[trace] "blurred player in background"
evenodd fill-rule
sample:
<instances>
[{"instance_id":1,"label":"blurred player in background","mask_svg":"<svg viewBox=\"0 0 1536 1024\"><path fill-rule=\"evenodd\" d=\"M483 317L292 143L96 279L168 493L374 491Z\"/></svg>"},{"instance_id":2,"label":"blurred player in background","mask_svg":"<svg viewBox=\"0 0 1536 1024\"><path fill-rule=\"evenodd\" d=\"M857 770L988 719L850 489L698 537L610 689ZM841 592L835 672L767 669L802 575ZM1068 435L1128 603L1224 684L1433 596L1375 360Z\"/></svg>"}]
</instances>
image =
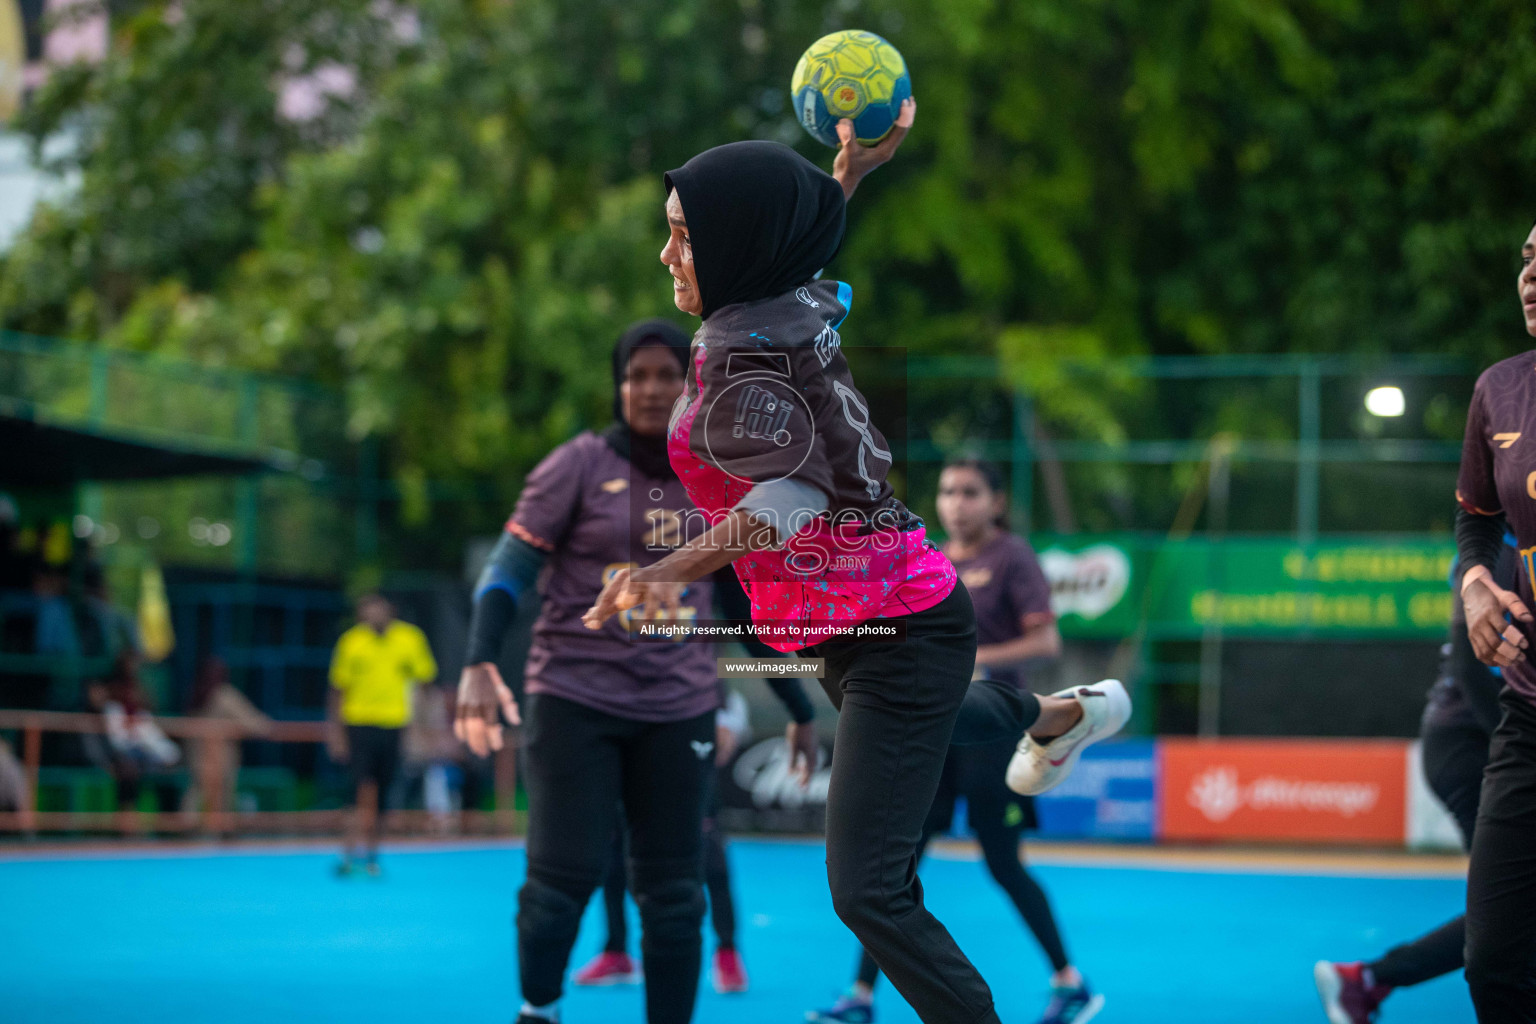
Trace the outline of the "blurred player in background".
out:
<instances>
[{"instance_id":1,"label":"blurred player in background","mask_svg":"<svg viewBox=\"0 0 1536 1024\"><path fill-rule=\"evenodd\" d=\"M150 697L140 678L141 657L136 650L125 648L114 658L111 670L105 678L86 687L85 694L88 704L102 715L105 736L87 736L86 749L113 776L120 831L137 829L138 819L134 812L143 788L147 786L155 792L158 810L166 810L174 803L173 790L166 771L182 760L181 750L161 729L151 713Z\"/></svg>"},{"instance_id":2,"label":"blurred player in background","mask_svg":"<svg viewBox=\"0 0 1536 1024\"><path fill-rule=\"evenodd\" d=\"M739 746L751 738L748 702L739 692L728 690L716 715L716 772L711 776L704 820L704 879L716 941L711 973L712 986L720 994L746 993L750 982L737 942L737 910L731 884L726 838L719 824L719 770L727 767ZM596 986L637 983L641 978L639 966L628 953L625 908L626 879L623 829L617 831L603 890L606 932L605 949L572 976L575 985ZM796 679L789 679L799 693L806 715L811 707ZM735 581L733 573L729 583L722 578L721 590Z\"/></svg>"},{"instance_id":3,"label":"blurred player in background","mask_svg":"<svg viewBox=\"0 0 1536 1024\"><path fill-rule=\"evenodd\" d=\"M1023 663L1059 655L1061 646L1048 583L1028 542L1008 532L1002 477L994 465L974 459L952 460L941 472L937 505L940 522L949 538L943 548L973 600L977 625L976 674L1028 689ZM968 818L991 876L1010 899L1052 964L1052 997L1040 1024L1086 1024L1103 1005L1103 997L1090 992L1080 972L1071 964L1045 892L1024 867L1019 854L1021 832L1034 824L1033 802L1008 790L1003 777L1014 750L1014 742L1007 738L995 743L951 747L916 856L919 862L931 837L950 828L958 799L964 799ZM816 1024L870 1024L874 1021L873 988L880 968L864 950L853 987L832 1007L806 1014Z\"/></svg>"},{"instance_id":4,"label":"blurred player in background","mask_svg":"<svg viewBox=\"0 0 1536 1024\"><path fill-rule=\"evenodd\" d=\"M846 201L861 174L888 157L913 119L909 104L883 150L852 145L850 124L831 177L782 144L747 141L709 149L666 177L669 238L662 252L680 310L702 317L683 396L667 430L671 460L711 529L653 566L615 574L584 619L593 630L626 608L675 609L687 584L733 562L751 598L754 624L769 646L824 661L823 689L840 712L827 806L826 855L833 906L925 1022L997 1021L988 985L924 905L913 859L951 741L1016 740L1028 727L1044 757L1028 759L1019 783L1036 793L1064 779L1085 746L1117 731L1129 715L1129 701L1118 682L1078 688L1070 698L1036 698L1000 681L971 681L976 649L975 615L948 559L927 539L924 524L897 499L886 477L893 458L841 353L838 329L849 311L849 287L816 277L842 247Z\"/></svg>"},{"instance_id":5,"label":"blurred player in background","mask_svg":"<svg viewBox=\"0 0 1536 1024\"><path fill-rule=\"evenodd\" d=\"M1536 354L1530 350L1489 367L1478 379L1469 410L1457 486L1457 550L1462 573L1460 587L1471 645L1479 661L1503 669L1502 718L1493 736L1471 848L1466 925L1466 974L1479 1020L1486 1024L1536 1021L1536 672L1527 654L1533 624L1532 555L1536 547ZM1517 287L1527 333L1536 337L1536 232L1533 228L1523 245ZM1506 530L1515 536L1523 565L1513 590L1501 586L1493 576L1503 549Z\"/></svg>"},{"instance_id":6,"label":"blurred player in background","mask_svg":"<svg viewBox=\"0 0 1536 1024\"><path fill-rule=\"evenodd\" d=\"M358 623L343 633L334 649L330 672L331 690L328 705L328 747L334 761L350 764L354 812L337 872L342 878L351 874L358 854L362 856L366 873L379 876L378 848L387 806L400 765L402 736L411 719L417 685L433 681L438 670L424 633L414 625L396 619L394 605L378 593L361 596L357 603Z\"/></svg>"},{"instance_id":7,"label":"blurred player in background","mask_svg":"<svg viewBox=\"0 0 1536 1024\"><path fill-rule=\"evenodd\" d=\"M732 889L726 837L719 821L721 803L719 770L728 766L736 751L752 737L748 702L739 692L728 690L716 721L717 747L716 758L717 770L712 777L704 824L705 846L704 872L716 942L711 978L715 992L723 994L744 993L749 989L749 979L738 946L736 903ZM816 767L814 757L808 767L813 771Z\"/></svg>"},{"instance_id":8,"label":"blurred player in background","mask_svg":"<svg viewBox=\"0 0 1536 1024\"><path fill-rule=\"evenodd\" d=\"M214 810L235 810L241 748L240 741L205 739L188 740L188 762L192 772L192 782L183 794L182 809L187 816L195 816L201 806ZM249 736L259 736L270 728L272 720L252 704L231 681L227 664L221 657L209 656L200 662L186 713L193 717L215 719L238 724Z\"/></svg>"},{"instance_id":9,"label":"blurred player in background","mask_svg":"<svg viewBox=\"0 0 1536 1024\"><path fill-rule=\"evenodd\" d=\"M605 875L621 808L627 836L629 884L639 907L649 1024L683 1024L692 1017L701 965L703 811L714 764L715 714L721 702L714 646L708 643L637 641L630 633L639 616L626 615L595 631L584 627L581 616L613 576L656 560L687 539L692 505L666 457L665 434L669 415L681 391L690 338L674 325L657 320L631 326L614 347L615 422L600 434L585 432L556 448L532 472L478 583L468 653L460 685L455 731L478 755L501 746L499 714L515 725L525 715L523 776L528 795L527 878L519 894L517 950L523 998L520 1024L558 1020L567 965L586 904ZM494 662L519 601L542 597L527 664L522 712ZM656 619L685 624L713 606L715 581L703 579ZM796 756L814 765L816 736L804 692L788 737Z\"/></svg>"},{"instance_id":10,"label":"blurred player in background","mask_svg":"<svg viewBox=\"0 0 1536 1024\"><path fill-rule=\"evenodd\" d=\"M1490 739L1499 721L1498 693L1502 685L1501 670L1483 665L1473 653L1462 602L1454 601L1449 643L1443 645L1440 673L1429 694L1420 729L1422 767L1429 786L1458 823L1464 847L1470 848L1474 833L1482 780L1488 757ZM1317 962L1313 976L1330 1024L1371 1024L1383 1000L1396 988L1421 984L1464 967L1465 915L1459 916L1415 940L1392 949L1373 962ZM1494 583L1508 591L1516 587L1520 564L1513 537L1506 534L1504 547L1493 573ZM1453 589L1460 575L1453 566L1451 581Z\"/></svg>"}]
</instances>

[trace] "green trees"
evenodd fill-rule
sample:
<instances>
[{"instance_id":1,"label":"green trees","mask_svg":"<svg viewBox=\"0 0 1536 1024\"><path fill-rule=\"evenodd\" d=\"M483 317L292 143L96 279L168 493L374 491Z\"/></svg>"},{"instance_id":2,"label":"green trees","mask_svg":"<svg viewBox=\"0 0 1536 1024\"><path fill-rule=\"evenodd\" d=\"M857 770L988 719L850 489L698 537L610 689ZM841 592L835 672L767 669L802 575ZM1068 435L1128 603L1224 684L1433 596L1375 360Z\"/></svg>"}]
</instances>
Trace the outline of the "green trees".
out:
<instances>
[{"instance_id":1,"label":"green trees","mask_svg":"<svg viewBox=\"0 0 1536 1024\"><path fill-rule=\"evenodd\" d=\"M826 30L859 25L891 37L908 57L920 106L917 127L897 160L859 191L848 245L831 271L856 287L849 345L901 345L917 353L1001 354L1039 393L1041 415L1067 433L1114 435L1102 389L1077 387L1052 371L1063 358L1102 363L1136 352L1455 351L1485 361L1520 344L1509 287L1515 251L1531 218L1533 136L1521 129L1536 70L1536 13L1512 0L1467 7L1442 0L1040 0L1036 2L653 0L422 2L404 10L358 0L267 0L261 7L186 0L145 4L117 25L113 55L102 67L59 74L26 116L37 137L74 125L79 192L39 215L0 267L0 316L6 326L297 374L345 389L353 435L382 438L407 525L445 524L430 482L456 482L478 495L447 534L502 515L531 461L575 429L607 417L607 348L624 322L642 315L674 315L661 268L660 174L708 145L743 137L781 138L829 166L831 155L800 133L787 106L787 79L800 49ZM310 121L281 118L276 103L284 78L338 65L353 69L355 86Z\"/></svg>"},{"instance_id":2,"label":"green trees","mask_svg":"<svg viewBox=\"0 0 1536 1024\"><path fill-rule=\"evenodd\" d=\"M115 3L111 57L99 66L78 65L58 70L25 110L19 126L38 142L66 129L74 142L52 169L79 182L63 202L39 209L30 228L9 252L0 281L0 306L6 327L116 342L138 303L175 285L191 296L215 292L231 264L257 241L261 214L254 199L261 184L282 179L285 163L295 152L322 147L342 137L359 116L368 96L366 83L399 47L392 24L359 0L337 0L320 5L291 0L264 0L258 11L211 3ZM331 65L354 67L365 84L350 99L336 98L325 115L300 124L278 117L277 92L285 80ZM160 347L157 340L138 339L144 347Z\"/></svg>"}]
</instances>

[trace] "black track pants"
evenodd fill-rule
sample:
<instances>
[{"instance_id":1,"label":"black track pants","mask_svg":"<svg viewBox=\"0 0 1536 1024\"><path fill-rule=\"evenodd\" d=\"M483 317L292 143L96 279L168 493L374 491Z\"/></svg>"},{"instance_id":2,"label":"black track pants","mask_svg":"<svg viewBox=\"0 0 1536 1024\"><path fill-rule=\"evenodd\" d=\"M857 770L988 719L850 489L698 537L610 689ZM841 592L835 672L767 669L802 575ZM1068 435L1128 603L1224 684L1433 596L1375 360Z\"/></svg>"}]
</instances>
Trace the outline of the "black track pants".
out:
<instances>
[{"instance_id":1,"label":"black track pants","mask_svg":"<svg viewBox=\"0 0 1536 1024\"><path fill-rule=\"evenodd\" d=\"M1536 706L1507 690L1499 697L1503 715L1494 735L1483 783L1469 869L1466 932L1466 975L1480 1024L1525 1024L1536 1021Z\"/></svg>"},{"instance_id":2,"label":"black track pants","mask_svg":"<svg viewBox=\"0 0 1536 1024\"><path fill-rule=\"evenodd\" d=\"M929 838L948 829L953 819L958 797L965 797L969 824L975 833L989 873L1011 901L1056 972L1070 964L1048 897L1021 861L1020 838L1024 827L1032 827L1033 802L1008 790L1003 776L1015 744L1007 740L994 744L951 747L938 792L924 830L926 835L916 855L920 862ZM861 953L857 979L872 986L878 975L878 967L867 951Z\"/></svg>"},{"instance_id":3,"label":"black track pants","mask_svg":"<svg viewBox=\"0 0 1536 1024\"><path fill-rule=\"evenodd\" d=\"M736 949L736 920L725 837L716 820L718 809L718 787L712 774L709 788L710 794L703 823L703 870L711 917L718 948L725 950ZM605 952L627 953L627 922L623 911L627 887L623 828L616 830L609 868L603 883L607 938Z\"/></svg>"},{"instance_id":4,"label":"black track pants","mask_svg":"<svg viewBox=\"0 0 1536 1024\"><path fill-rule=\"evenodd\" d=\"M964 586L957 583L953 592L935 607L904 617L908 634L904 642L830 641L804 650L805 656L826 658L824 689L840 711L828 798L826 837L828 874L834 909L927 1024L963 1024L998 1021L989 988L943 926L927 911L916 872L917 854L951 741L977 743L1015 740L1038 714L1038 703L1008 683L970 683L976 648L974 611Z\"/></svg>"},{"instance_id":5,"label":"black track pants","mask_svg":"<svg viewBox=\"0 0 1536 1024\"><path fill-rule=\"evenodd\" d=\"M640 911L648 1024L686 1024L691 1018L698 987L704 902L701 885L701 835L706 773L713 771L714 712L673 723L645 723L619 718L549 694L533 694L525 701L525 782L529 796L528 875L520 894L517 918L519 966L524 1000L539 1007L558 999L583 910L607 869L620 805L627 825L631 888Z\"/></svg>"}]
</instances>

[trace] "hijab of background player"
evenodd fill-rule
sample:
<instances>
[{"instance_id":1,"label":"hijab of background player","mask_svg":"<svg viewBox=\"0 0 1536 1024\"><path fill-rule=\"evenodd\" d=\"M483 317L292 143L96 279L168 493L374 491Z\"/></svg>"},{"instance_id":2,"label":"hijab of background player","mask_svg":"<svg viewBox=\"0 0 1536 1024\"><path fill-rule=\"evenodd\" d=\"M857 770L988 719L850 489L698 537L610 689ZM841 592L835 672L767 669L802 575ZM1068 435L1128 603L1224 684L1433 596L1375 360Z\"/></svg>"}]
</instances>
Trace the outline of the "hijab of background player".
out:
<instances>
[{"instance_id":1,"label":"hijab of background player","mask_svg":"<svg viewBox=\"0 0 1536 1024\"><path fill-rule=\"evenodd\" d=\"M686 373L691 338L686 332L665 320L655 319L634 324L622 334L612 350L613 400L614 422L602 432L601 436L610 447L649 478L670 479L676 476L668 459L665 434L652 437L638 434L631 430L624 416L621 390L631 356L638 347L653 345L665 347L676 359L681 370Z\"/></svg>"},{"instance_id":2,"label":"hijab of background player","mask_svg":"<svg viewBox=\"0 0 1536 1024\"><path fill-rule=\"evenodd\" d=\"M787 146L762 140L725 144L703 152L664 177L668 193L676 189L688 226L704 319L728 305L770 298L788 292L810 280L835 257L842 244L845 227L845 198L841 184Z\"/></svg>"}]
</instances>

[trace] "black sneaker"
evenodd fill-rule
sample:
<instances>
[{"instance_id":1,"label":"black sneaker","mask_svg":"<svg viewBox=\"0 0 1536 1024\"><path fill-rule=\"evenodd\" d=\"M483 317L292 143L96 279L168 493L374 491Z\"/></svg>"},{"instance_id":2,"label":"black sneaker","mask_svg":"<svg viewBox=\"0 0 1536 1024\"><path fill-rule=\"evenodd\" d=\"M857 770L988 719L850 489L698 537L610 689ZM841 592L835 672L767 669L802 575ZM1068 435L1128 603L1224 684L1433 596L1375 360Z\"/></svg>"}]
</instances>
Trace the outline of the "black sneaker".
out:
<instances>
[{"instance_id":1,"label":"black sneaker","mask_svg":"<svg viewBox=\"0 0 1536 1024\"><path fill-rule=\"evenodd\" d=\"M382 877L382 869L376 860L370 860L365 863L364 869L368 876L376 879Z\"/></svg>"},{"instance_id":2,"label":"black sneaker","mask_svg":"<svg viewBox=\"0 0 1536 1024\"><path fill-rule=\"evenodd\" d=\"M349 878L354 872L354 866L351 860L347 858L343 858L334 865L334 873L337 878Z\"/></svg>"}]
</instances>

